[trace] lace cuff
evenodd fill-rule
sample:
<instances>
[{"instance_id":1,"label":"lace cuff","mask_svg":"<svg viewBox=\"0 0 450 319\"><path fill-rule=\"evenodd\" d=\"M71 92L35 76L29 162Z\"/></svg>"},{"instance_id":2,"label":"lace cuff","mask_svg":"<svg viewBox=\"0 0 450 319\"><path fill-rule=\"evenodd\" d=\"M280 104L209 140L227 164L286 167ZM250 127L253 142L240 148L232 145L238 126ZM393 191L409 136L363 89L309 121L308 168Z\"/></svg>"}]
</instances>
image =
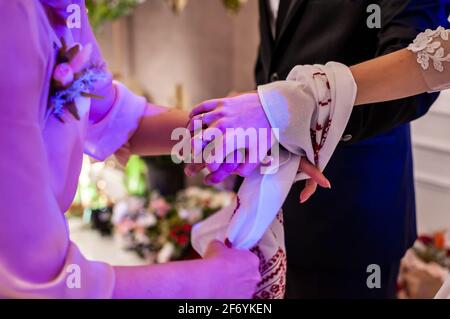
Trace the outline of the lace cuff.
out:
<instances>
[{"instance_id":1,"label":"lace cuff","mask_svg":"<svg viewBox=\"0 0 450 319\"><path fill-rule=\"evenodd\" d=\"M419 34L414 41L406 48L417 55L417 62L421 65L424 77L425 80L432 91L439 91L450 87L450 66L446 64L450 62L450 45L449 36L450 30L447 30L440 26L438 29L434 30L427 29L426 31Z\"/></svg>"}]
</instances>

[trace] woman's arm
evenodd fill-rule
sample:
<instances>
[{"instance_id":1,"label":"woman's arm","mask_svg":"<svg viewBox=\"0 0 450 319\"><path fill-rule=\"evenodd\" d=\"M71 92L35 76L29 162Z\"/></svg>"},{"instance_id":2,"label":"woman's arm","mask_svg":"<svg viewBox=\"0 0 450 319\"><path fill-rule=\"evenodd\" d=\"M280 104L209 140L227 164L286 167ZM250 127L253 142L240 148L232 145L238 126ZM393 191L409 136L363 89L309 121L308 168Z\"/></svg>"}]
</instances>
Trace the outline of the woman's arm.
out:
<instances>
[{"instance_id":1,"label":"woman's arm","mask_svg":"<svg viewBox=\"0 0 450 319\"><path fill-rule=\"evenodd\" d=\"M350 68L358 88L355 105L359 105L387 101L411 96L425 92L429 90L421 71L420 66L416 60L416 56L410 51L405 49L353 66Z\"/></svg>"},{"instance_id":2,"label":"woman's arm","mask_svg":"<svg viewBox=\"0 0 450 319\"><path fill-rule=\"evenodd\" d=\"M251 298L260 279L259 268L259 259L252 253L245 250L238 250L227 248L222 242L216 241L210 244L203 260L182 261L150 266L124 267L115 267L116 281L113 297L118 298L204 298Z\"/></svg>"},{"instance_id":3,"label":"woman's arm","mask_svg":"<svg viewBox=\"0 0 450 319\"><path fill-rule=\"evenodd\" d=\"M131 153L141 155L159 155L170 154L173 146L179 141L171 139L171 135L174 129L186 127L189 120L188 113L181 110L159 106L148 103L143 117L137 129L129 141Z\"/></svg>"},{"instance_id":4,"label":"woman's arm","mask_svg":"<svg viewBox=\"0 0 450 319\"><path fill-rule=\"evenodd\" d=\"M450 87L450 39L449 41L450 31L440 27L435 30L428 30L418 35L413 44L410 45L408 49L404 49L385 56L356 65L350 68L358 87L358 91L356 101L356 105L393 100L415 95L429 91L437 91Z\"/></svg>"}]
</instances>

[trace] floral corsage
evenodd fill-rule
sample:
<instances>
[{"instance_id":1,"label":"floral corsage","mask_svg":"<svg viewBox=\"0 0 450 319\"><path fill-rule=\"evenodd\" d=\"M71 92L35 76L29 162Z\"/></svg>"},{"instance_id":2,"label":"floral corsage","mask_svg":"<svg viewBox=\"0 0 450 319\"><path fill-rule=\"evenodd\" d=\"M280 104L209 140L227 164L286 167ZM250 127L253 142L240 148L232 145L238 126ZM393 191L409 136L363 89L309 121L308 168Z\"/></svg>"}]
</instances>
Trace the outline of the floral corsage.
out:
<instances>
[{"instance_id":1,"label":"floral corsage","mask_svg":"<svg viewBox=\"0 0 450 319\"><path fill-rule=\"evenodd\" d=\"M58 50L57 61L53 73L50 91L49 106L49 114L53 114L59 121L64 122L63 117L66 110L76 119L80 120L80 110L83 98L103 98L100 96L89 93L93 90L95 82L107 79L107 75L104 64L91 63L92 45L88 44L83 47L79 44L75 44L72 48L68 48L63 38L62 41L62 47Z\"/></svg>"}]
</instances>

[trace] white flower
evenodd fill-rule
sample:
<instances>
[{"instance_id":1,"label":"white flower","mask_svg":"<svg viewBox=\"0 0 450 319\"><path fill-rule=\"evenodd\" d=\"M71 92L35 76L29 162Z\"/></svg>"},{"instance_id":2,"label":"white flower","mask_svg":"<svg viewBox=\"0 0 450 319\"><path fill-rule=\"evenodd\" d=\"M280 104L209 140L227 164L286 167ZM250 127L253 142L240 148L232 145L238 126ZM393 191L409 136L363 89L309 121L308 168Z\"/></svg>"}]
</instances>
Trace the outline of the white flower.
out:
<instances>
[{"instance_id":1,"label":"white flower","mask_svg":"<svg viewBox=\"0 0 450 319\"><path fill-rule=\"evenodd\" d=\"M429 66L429 63L430 55L425 52L427 51L422 51L417 54L417 62L421 65L424 70L427 70Z\"/></svg>"},{"instance_id":2,"label":"white flower","mask_svg":"<svg viewBox=\"0 0 450 319\"><path fill-rule=\"evenodd\" d=\"M442 39L446 41L448 40L449 36L449 31L442 27L440 27L435 31L437 31L441 38Z\"/></svg>"},{"instance_id":3,"label":"white flower","mask_svg":"<svg viewBox=\"0 0 450 319\"><path fill-rule=\"evenodd\" d=\"M175 250L175 249L174 245L170 242L166 242L158 253L156 259L158 263L165 263L169 261L170 261L171 257Z\"/></svg>"},{"instance_id":4,"label":"white flower","mask_svg":"<svg viewBox=\"0 0 450 319\"><path fill-rule=\"evenodd\" d=\"M151 227L157 224L157 219L153 214L149 213L146 213L144 214L138 218L136 222L141 226L147 228Z\"/></svg>"},{"instance_id":5,"label":"white flower","mask_svg":"<svg viewBox=\"0 0 450 319\"><path fill-rule=\"evenodd\" d=\"M150 243L150 239L146 235L144 232L138 231L136 232L135 233L135 240L140 244L146 245Z\"/></svg>"},{"instance_id":6,"label":"white flower","mask_svg":"<svg viewBox=\"0 0 450 319\"><path fill-rule=\"evenodd\" d=\"M409 50L416 53L423 50L427 48L428 44L433 40L433 38L430 34L431 29L430 31L429 29L424 32L420 33L416 38L413 43L411 43L408 47Z\"/></svg>"},{"instance_id":7,"label":"white flower","mask_svg":"<svg viewBox=\"0 0 450 319\"><path fill-rule=\"evenodd\" d=\"M124 220L128 213L128 203L125 201L121 201L114 205L112 218L112 222L114 225L118 225L120 223Z\"/></svg>"},{"instance_id":8,"label":"white flower","mask_svg":"<svg viewBox=\"0 0 450 319\"><path fill-rule=\"evenodd\" d=\"M129 209L129 213L137 213L143 209L145 205L145 199L133 196L128 199Z\"/></svg>"},{"instance_id":9,"label":"white flower","mask_svg":"<svg viewBox=\"0 0 450 319\"><path fill-rule=\"evenodd\" d=\"M186 220L188 219L189 215L190 215L189 210L185 209L179 209L178 211L178 215L181 219Z\"/></svg>"},{"instance_id":10,"label":"white flower","mask_svg":"<svg viewBox=\"0 0 450 319\"><path fill-rule=\"evenodd\" d=\"M440 27L434 31L429 29L424 32L420 33L416 38L413 43L408 46L408 50L409 50L417 54L417 61L425 71L428 69L430 64L430 60L432 60L434 69L440 72L444 72L444 67L442 63L445 61L450 62L450 54L445 57L445 52L439 39L448 40L449 36L448 31L443 28L444 27Z\"/></svg>"},{"instance_id":11,"label":"white flower","mask_svg":"<svg viewBox=\"0 0 450 319\"><path fill-rule=\"evenodd\" d=\"M212 197L210 202L209 207L213 209L219 209L223 207L227 206L231 203L232 197L232 195L228 192L219 192Z\"/></svg>"},{"instance_id":12,"label":"white flower","mask_svg":"<svg viewBox=\"0 0 450 319\"><path fill-rule=\"evenodd\" d=\"M186 197L197 197L198 195L201 191L201 189L197 187L190 187L186 189L184 193L185 193Z\"/></svg>"}]
</instances>

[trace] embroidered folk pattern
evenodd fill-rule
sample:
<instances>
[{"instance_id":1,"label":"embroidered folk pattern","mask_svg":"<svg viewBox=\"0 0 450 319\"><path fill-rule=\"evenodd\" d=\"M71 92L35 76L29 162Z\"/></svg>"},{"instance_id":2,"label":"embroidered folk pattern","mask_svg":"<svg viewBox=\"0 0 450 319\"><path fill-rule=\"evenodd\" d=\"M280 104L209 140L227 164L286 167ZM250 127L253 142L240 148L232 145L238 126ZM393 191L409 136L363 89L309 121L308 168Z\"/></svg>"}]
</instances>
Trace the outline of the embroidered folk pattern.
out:
<instances>
[{"instance_id":1,"label":"embroidered folk pattern","mask_svg":"<svg viewBox=\"0 0 450 319\"><path fill-rule=\"evenodd\" d=\"M284 225L284 217L282 211L280 211L277 215L276 217L280 224Z\"/></svg>"},{"instance_id":2,"label":"embroidered folk pattern","mask_svg":"<svg viewBox=\"0 0 450 319\"><path fill-rule=\"evenodd\" d=\"M285 294L286 280L286 272L287 264L285 251L280 247L275 254L275 255L268 260L266 260L259 246L255 246L251 251L259 257L260 261L260 271L262 279L258 285L257 290L253 297L255 299L283 299Z\"/></svg>"},{"instance_id":3,"label":"embroidered folk pattern","mask_svg":"<svg viewBox=\"0 0 450 319\"><path fill-rule=\"evenodd\" d=\"M234 216L239 208L240 208L241 204L240 198L239 195L236 195L236 207L234 209L232 215L231 213L230 222L231 220Z\"/></svg>"},{"instance_id":4,"label":"embroidered folk pattern","mask_svg":"<svg viewBox=\"0 0 450 319\"><path fill-rule=\"evenodd\" d=\"M331 123L331 118L326 114L330 114L329 109L331 105L332 101L331 94L331 87L326 74L322 72L318 72L313 74L314 79L316 84L323 88L318 90L320 92L326 92L318 99L317 104L320 106L318 110L317 118L315 126L310 129L313 150L314 152L314 164L317 165L319 164L319 153L323 146L326 140Z\"/></svg>"},{"instance_id":5,"label":"embroidered folk pattern","mask_svg":"<svg viewBox=\"0 0 450 319\"><path fill-rule=\"evenodd\" d=\"M260 260L259 269L261 276L261 280L257 287L259 288L254 295L254 299L280 299L284 298L285 291L286 271L286 255L283 249L279 247L275 254L268 261L258 245L253 248L250 251L254 253ZM233 211L231 218L235 215L241 204L239 196L236 196L236 206ZM283 224L283 216L281 211L277 214L276 218L279 223ZM227 237L224 242L227 247L232 248L232 243Z\"/></svg>"}]
</instances>

